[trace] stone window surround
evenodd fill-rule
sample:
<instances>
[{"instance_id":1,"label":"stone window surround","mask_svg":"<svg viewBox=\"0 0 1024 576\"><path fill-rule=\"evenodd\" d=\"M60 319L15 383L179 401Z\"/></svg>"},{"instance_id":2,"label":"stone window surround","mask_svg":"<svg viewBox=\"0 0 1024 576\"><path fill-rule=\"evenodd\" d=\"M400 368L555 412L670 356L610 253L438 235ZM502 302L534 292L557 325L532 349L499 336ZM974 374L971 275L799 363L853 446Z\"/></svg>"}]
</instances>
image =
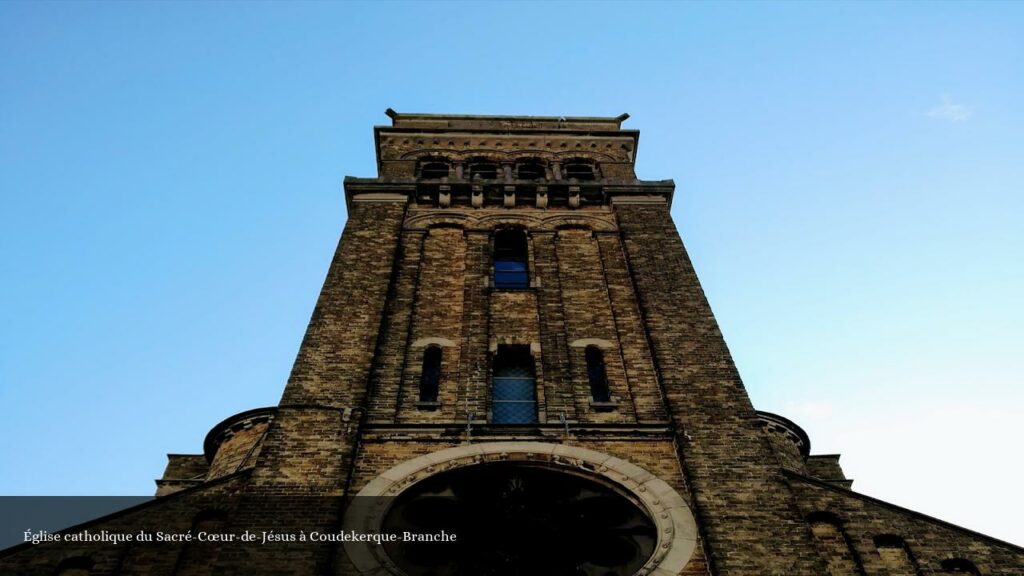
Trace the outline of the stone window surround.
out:
<instances>
[{"instance_id":1,"label":"stone window surround","mask_svg":"<svg viewBox=\"0 0 1024 576\"><path fill-rule=\"evenodd\" d=\"M658 534L655 552L635 576L677 576L691 559L696 548L697 530L694 518L684 499L667 483L644 469L620 458L585 448L552 443L516 441L470 444L429 453L398 464L370 481L356 496L343 519L342 529L368 533L378 532L388 511L385 498L394 497L418 481L437 473L457 468L492 462L517 462L547 466L570 473L583 475L612 486L641 505L654 523ZM382 547L366 542L344 542L345 551L359 573L376 576L404 576L403 572L393 564Z\"/></svg>"}]
</instances>

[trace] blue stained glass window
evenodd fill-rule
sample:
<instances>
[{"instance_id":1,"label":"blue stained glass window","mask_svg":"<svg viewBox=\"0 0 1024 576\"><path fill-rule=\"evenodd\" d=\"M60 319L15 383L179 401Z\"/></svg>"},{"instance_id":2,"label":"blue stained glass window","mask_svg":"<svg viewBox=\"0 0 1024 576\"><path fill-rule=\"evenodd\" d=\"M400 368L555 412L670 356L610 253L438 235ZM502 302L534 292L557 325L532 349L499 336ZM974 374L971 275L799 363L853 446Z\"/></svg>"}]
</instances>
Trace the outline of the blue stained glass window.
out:
<instances>
[{"instance_id":1,"label":"blue stained glass window","mask_svg":"<svg viewBox=\"0 0 1024 576\"><path fill-rule=\"evenodd\" d=\"M527 346L500 346L493 365L492 406L492 421L497 424L528 424L537 422L535 382L533 371L533 361Z\"/></svg>"},{"instance_id":2,"label":"blue stained glass window","mask_svg":"<svg viewBox=\"0 0 1024 576\"><path fill-rule=\"evenodd\" d=\"M493 284L496 289L524 289L529 287L528 252L526 236L522 230L500 230L495 234L494 247L494 273Z\"/></svg>"},{"instance_id":3,"label":"blue stained glass window","mask_svg":"<svg viewBox=\"0 0 1024 576\"><path fill-rule=\"evenodd\" d=\"M527 269L527 265L525 261L506 260L495 260L494 281L494 287L504 289L511 289L524 288L528 287L529 281L529 277Z\"/></svg>"}]
</instances>

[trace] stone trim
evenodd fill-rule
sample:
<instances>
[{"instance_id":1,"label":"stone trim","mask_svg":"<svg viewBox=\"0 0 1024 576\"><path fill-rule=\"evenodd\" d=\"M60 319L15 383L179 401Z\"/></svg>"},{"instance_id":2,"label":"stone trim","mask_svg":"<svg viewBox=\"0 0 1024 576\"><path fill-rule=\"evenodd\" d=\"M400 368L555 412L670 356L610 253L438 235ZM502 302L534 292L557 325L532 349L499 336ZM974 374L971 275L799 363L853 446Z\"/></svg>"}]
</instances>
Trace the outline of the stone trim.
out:
<instances>
[{"instance_id":1,"label":"stone trim","mask_svg":"<svg viewBox=\"0 0 1024 576\"><path fill-rule=\"evenodd\" d=\"M610 455L581 447L539 442L494 442L479 444L468 444L431 453L406 461L384 472L372 480L360 491L343 518L342 529L363 532L378 532L388 510L382 497L394 497L417 482L434 474L456 468L492 462L519 462L540 464L605 481L635 499L645 510L654 523L659 535L654 554L634 576L675 576L680 573L692 557L696 547L697 531L695 519L682 497L664 481L632 463ZM359 573L377 576L404 576L402 572L390 561L382 547L372 543L346 542L343 547Z\"/></svg>"},{"instance_id":2,"label":"stone trim","mask_svg":"<svg viewBox=\"0 0 1024 576\"><path fill-rule=\"evenodd\" d=\"M659 195L615 195L610 197L610 202L612 205L621 204L652 204L663 205L669 203L665 196Z\"/></svg>"},{"instance_id":3,"label":"stone trim","mask_svg":"<svg viewBox=\"0 0 1024 576\"><path fill-rule=\"evenodd\" d=\"M425 347L433 345L444 347L454 347L455 345L454 341L441 337L425 337L416 340L411 343L410 348L416 348Z\"/></svg>"},{"instance_id":4,"label":"stone trim","mask_svg":"<svg viewBox=\"0 0 1024 576\"><path fill-rule=\"evenodd\" d=\"M408 201L408 195L403 193L370 192L366 193L353 194L351 201L355 203L391 203L393 202L404 203Z\"/></svg>"},{"instance_id":5,"label":"stone trim","mask_svg":"<svg viewBox=\"0 0 1024 576\"><path fill-rule=\"evenodd\" d=\"M585 348L592 345L595 346L603 351L614 349L614 344L607 340L596 338L586 338L574 340L568 345L573 348Z\"/></svg>"}]
</instances>

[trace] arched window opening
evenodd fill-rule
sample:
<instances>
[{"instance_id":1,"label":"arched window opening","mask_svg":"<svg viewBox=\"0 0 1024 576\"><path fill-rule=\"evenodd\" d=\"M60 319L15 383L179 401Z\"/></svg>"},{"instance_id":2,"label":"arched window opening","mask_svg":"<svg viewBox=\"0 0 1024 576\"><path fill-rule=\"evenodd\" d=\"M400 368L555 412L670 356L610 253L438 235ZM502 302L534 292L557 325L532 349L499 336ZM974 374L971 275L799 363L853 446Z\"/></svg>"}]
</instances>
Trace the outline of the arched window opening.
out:
<instances>
[{"instance_id":1,"label":"arched window opening","mask_svg":"<svg viewBox=\"0 0 1024 576\"><path fill-rule=\"evenodd\" d=\"M591 395L593 402L607 403L611 401L611 397L604 360L604 356L602 350L596 346L591 345L586 347L585 352L586 363Z\"/></svg>"},{"instance_id":2,"label":"arched window opening","mask_svg":"<svg viewBox=\"0 0 1024 576\"><path fill-rule=\"evenodd\" d=\"M884 534L874 537L875 547L883 564L888 569L888 573L892 576L918 576L919 572L917 565L905 541L898 535Z\"/></svg>"},{"instance_id":3,"label":"arched window opening","mask_svg":"<svg viewBox=\"0 0 1024 576\"><path fill-rule=\"evenodd\" d=\"M528 346L518 345L500 345L494 358L492 372L492 421L496 424L529 424L537 422L535 381L534 374L533 359Z\"/></svg>"},{"instance_id":4,"label":"arched window opening","mask_svg":"<svg viewBox=\"0 0 1024 576\"><path fill-rule=\"evenodd\" d=\"M563 170L566 179L575 179L581 181L590 181L595 179L595 172L594 167L591 163L584 161L577 160L566 163Z\"/></svg>"},{"instance_id":5,"label":"arched window opening","mask_svg":"<svg viewBox=\"0 0 1024 576\"><path fill-rule=\"evenodd\" d=\"M420 170L420 178L427 179L440 179L449 176L449 166L446 162L434 160L423 163Z\"/></svg>"},{"instance_id":6,"label":"arched window opening","mask_svg":"<svg viewBox=\"0 0 1024 576\"><path fill-rule=\"evenodd\" d=\"M472 179L495 180L498 176L498 165L495 163L487 161L475 161L470 166L470 175Z\"/></svg>"},{"instance_id":7,"label":"arched window opening","mask_svg":"<svg viewBox=\"0 0 1024 576\"><path fill-rule=\"evenodd\" d=\"M59 563L56 570L57 576L87 576L91 573L94 563L90 558L83 556L76 556L64 560Z\"/></svg>"},{"instance_id":8,"label":"arched window opening","mask_svg":"<svg viewBox=\"0 0 1024 576\"><path fill-rule=\"evenodd\" d=\"M537 160L526 160L519 163L517 167L517 179L522 180L539 180L545 178L545 167L543 163Z\"/></svg>"},{"instance_id":9,"label":"arched window opening","mask_svg":"<svg viewBox=\"0 0 1024 576\"><path fill-rule=\"evenodd\" d=\"M981 574L973 562L962 558L953 558L942 561L941 566L944 573L959 574L969 574L979 576Z\"/></svg>"},{"instance_id":10,"label":"arched window opening","mask_svg":"<svg viewBox=\"0 0 1024 576\"><path fill-rule=\"evenodd\" d=\"M816 512L808 516L813 535L817 540L822 554L827 563L830 574L837 575L862 576L863 572L846 535L842 525L842 521L835 515L829 512Z\"/></svg>"},{"instance_id":11,"label":"arched window opening","mask_svg":"<svg viewBox=\"0 0 1024 576\"><path fill-rule=\"evenodd\" d=\"M422 403L436 403L438 399L441 374L442 354L442 349L438 346L429 346L424 351L419 390L419 401Z\"/></svg>"},{"instance_id":12,"label":"arched window opening","mask_svg":"<svg viewBox=\"0 0 1024 576\"><path fill-rule=\"evenodd\" d=\"M523 230L507 229L500 230L495 234L494 245L494 287L501 289L524 289L529 287L528 256L528 250L526 234Z\"/></svg>"}]
</instances>

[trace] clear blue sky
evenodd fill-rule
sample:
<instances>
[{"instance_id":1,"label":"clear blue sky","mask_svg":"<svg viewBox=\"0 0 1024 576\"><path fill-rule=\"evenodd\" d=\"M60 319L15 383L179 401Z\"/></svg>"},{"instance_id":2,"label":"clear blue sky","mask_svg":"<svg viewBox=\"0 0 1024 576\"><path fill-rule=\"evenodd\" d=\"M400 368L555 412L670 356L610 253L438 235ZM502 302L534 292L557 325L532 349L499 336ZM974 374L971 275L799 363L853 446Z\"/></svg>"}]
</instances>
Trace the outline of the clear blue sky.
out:
<instances>
[{"instance_id":1,"label":"clear blue sky","mask_svg":"<svg viewBox=\"0 0 1024 576\"><path fill-rule=\"evenodd\" d=\"M728 3L474 4L7 2L0 4L0 256L2 267L0 322L0 494L150 494L168 453L198 452L207 429L228 414L277 403L344 221L341 177L375 175L371 125L387 123L382 111L571 115L632 115L626 126L642 131L637 170L644 179L676 179L674 215L756 406L788 415L809 430L816 452L839 452L857 490L1023 544L1019 421L1024 417L1024 112L1024 5L1017 3Z\"/></svg>"}]
</instances>

